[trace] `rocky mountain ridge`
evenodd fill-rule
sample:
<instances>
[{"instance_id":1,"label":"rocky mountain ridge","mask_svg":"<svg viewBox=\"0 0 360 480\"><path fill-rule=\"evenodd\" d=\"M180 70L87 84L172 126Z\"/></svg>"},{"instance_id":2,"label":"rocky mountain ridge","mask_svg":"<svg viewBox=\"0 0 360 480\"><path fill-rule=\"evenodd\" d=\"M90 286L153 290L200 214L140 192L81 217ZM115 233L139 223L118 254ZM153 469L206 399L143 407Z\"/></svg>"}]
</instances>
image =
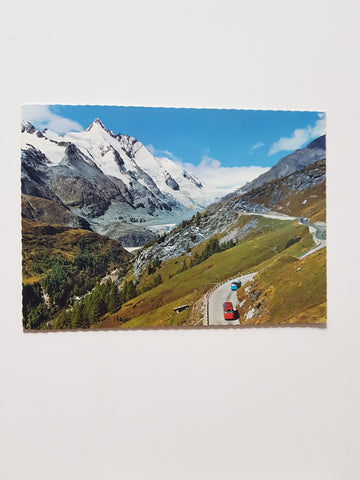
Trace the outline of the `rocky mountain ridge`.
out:
<instances>
[{"instance_id":1,"label":"rocky mountain ridge","mask_svg":"<svg viewBox=\"0 0 360 480\"><path fill-rule=\"evenodd\" d=\"M294 152L284 157L269 170L255 179L224 198L232 198L258 188L267 183L278 178L285 177L310 165L318 161L326 158L326 136L322 135L311 142L304 148L298 149Z\"/></svg>"}]
</instances>

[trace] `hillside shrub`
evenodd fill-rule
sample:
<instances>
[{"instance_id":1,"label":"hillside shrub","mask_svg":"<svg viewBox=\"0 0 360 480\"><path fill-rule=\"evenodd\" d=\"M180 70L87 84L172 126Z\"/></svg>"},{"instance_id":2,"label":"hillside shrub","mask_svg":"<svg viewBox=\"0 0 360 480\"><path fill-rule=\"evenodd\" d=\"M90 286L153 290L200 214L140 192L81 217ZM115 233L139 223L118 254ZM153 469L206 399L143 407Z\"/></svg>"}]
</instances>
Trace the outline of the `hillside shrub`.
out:
<instances>
[{"instance_id":1,"label":"hillside shrub","mask_svg":"<svg viewBox=\"0 0 360 480\"><path fill-rule=\"evenodd\" d=\"M289 239L286 244L284 249L286 249L293 245L294 244L300 241L302 239L299 237L296 237Z\"/></svg>"}]
</instances>

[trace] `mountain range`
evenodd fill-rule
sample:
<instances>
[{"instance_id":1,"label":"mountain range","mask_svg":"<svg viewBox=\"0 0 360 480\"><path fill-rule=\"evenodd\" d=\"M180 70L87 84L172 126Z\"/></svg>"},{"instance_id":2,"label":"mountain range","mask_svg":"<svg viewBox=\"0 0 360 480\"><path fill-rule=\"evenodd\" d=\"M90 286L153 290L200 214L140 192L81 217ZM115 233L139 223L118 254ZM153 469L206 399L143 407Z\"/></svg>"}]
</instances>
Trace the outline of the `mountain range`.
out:
<instances>
[{"instance_id":1,"label":"mountain range","mask_svg":"<svg viewBox=\"0 0 360 480\"><path fill-rule=\"evenodd\" d=\"M81 132L71 132L61 136L47 129L41 132L28 122L23 122L21 130L22 156L22 208L23 217L34 220L45 221L56 218L56 223L74 227L86 228L114 239L127 246L138 246L155 237L157 232L179 222L182 218L188 218L197 210L201 210L218 196L215 189L201 181L168 158L156 157L140 142L128 135L114 133L105 128L100 120L96 119L87 129Z\"/></svg>"}]
</instances>

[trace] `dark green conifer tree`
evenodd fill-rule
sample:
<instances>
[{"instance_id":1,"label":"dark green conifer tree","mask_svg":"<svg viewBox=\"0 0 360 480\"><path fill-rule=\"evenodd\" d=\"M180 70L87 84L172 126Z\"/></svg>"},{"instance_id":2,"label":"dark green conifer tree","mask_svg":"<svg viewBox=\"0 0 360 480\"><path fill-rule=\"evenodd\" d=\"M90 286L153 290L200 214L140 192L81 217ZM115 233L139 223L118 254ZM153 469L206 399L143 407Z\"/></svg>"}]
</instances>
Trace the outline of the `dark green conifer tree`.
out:
<instances>
[{"instance_id":1,"label":"dark green conifer tree","mask_svg":"<svg viewBox=\"0 0 360 480\"><path fill-rule=\"evenodd\" d=\"M80 305L79 302L75 302L71 312L71 324L73 329L77 329L82 328L82 310Z\"/></svg>"}]
</instances>

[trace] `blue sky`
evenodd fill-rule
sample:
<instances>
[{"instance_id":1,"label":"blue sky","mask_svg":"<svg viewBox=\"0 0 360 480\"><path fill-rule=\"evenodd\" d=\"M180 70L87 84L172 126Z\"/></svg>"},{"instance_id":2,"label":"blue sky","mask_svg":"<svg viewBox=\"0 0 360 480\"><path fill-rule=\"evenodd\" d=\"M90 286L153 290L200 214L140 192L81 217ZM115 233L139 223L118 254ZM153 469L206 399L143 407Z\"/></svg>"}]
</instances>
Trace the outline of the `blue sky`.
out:
<instances>
[{"instance_id":1,"label":"blue sky","mask_svg":"<svg viewBox=\"0 0 360 480\"><path fill-rule=\"evenodd\" d=\"M250 180L275 164L279 159L297 149L303 147L313 139L325 133L325 115L320 112L282 111L164 108L101 106L35 105L23 106L22 117L39 129L48 128L61 134L71 131L85 129L95 118L99 118L106 127L114 132L131 135L148 147L157 156L166 156L178 162L204 180L220 188L231 189Z\"/></svg>"}]
</instances>

